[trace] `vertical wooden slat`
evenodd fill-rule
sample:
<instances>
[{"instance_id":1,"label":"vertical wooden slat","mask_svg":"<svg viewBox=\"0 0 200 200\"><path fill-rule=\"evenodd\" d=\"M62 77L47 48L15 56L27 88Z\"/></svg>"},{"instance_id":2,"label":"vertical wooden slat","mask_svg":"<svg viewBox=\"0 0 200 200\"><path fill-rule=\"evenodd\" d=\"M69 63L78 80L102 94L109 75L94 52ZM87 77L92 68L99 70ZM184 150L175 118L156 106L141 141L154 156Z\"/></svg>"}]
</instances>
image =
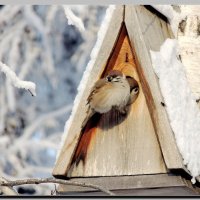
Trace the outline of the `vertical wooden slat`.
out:
<instances>
[{"instance_id":1,"label":"vertical wooden slat","mask_svg":"<svg viewBox=\"0 0 200 200\"><path fill-rule=\"evenodd\" d=\"M183 165L182 158L178 150L172 129L171 129L166 110L161 104L163 100L156 75L155 75L151 61L149 50L151 48L158 51L160 46L167 36L167 28L158 24L158 21L153 19L154 17L148 10L139 6L125 6L125 22L130 39L133 50L137 58L138 67L140 80L141 80L144 92L153 122L158 138L167 168L171 169L180 168L184 168ZM165 32L162 32L164 28ZM147 30L144 32L145 28ZM163 22L159 23L162 24ZM170 32L169 35L170 38Z\"/></svg>"},{"instance_id":2,"label":"vertical wooden slat","mask_svg":"<svg viewBox=\"0 0 200 200\"><path fill-rule=\"evenodd\" d=\"M119 33L123 19L124 10L124 6L116 6L116 7L111 18L111 21L108 28L107 33L106 31L106 36L103 40L98 54L93 66L87 82L84 88L82 99L74 116L73 122L70 126L68 135L58 158L55 166L53 170L53 175L56 176L65 176L71 160L79 138L81 129L81 125L84 119L86 111L86 100L89 95L91 88L101 75L104 69L104 67L111 53ZM63 133L66 134L68 133Z\"/></svg>"}]
</instances>

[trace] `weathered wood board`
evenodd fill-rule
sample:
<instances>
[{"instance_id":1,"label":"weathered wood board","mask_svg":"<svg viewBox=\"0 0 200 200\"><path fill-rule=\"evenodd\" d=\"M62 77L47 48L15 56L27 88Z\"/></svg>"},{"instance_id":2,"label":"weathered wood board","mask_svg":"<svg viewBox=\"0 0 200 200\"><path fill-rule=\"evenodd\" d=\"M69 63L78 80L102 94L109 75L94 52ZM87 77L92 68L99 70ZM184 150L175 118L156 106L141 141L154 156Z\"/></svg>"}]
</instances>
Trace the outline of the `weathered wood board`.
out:
<instances>
[{"instance_id":1,"label":"weathered wood board","mask_svg":"<svg viewBox=\"0 0 200 200\"><path fill-rule=\"evenodd\" d=\"M56 165L53 170L53 175L58 177L61 176L65 176L72 158L73 152L78 142L79 137L81 129L81 125L84 119L87 108L86 106L87 98L88 97L92 87L94 84L100 77L101 76L110 54L111 54L113 48L113 44L114 44L118 36L121 26L123 19L124 7L122 6L117 6L112 16L111 20L112 22L109 27L106 33L107 37L104 38L101 46L97 56L98 58L94 63L91 72L90 76L90 80L86 83L84 91L83 90L82 100L78 106L78 107L74 116L75 121L70 126L68 135L65 141L62 149L57 160Z\"/></svg>"},{"instance_id":2,"label":"weathered wood board","mask_svg":"<svg viewBox=\"0 0 200 200\"><path fill-rule=\"evenodd\" d=\"M141 31L141 35L143 38L145 42L145 44L148 49L148 50L159 51L161 46L167 37L168 38L173 38L173 34L170 27L169 22L168 24L167 19L165 16L161 16L157 11L152 8L152 10L154 10L154 14L143 6L135 6L135 12L137 16L137 19L139 23ZM126 7L127 10L126 15L129 15L130 17L130 8ZM128 20L127 17L126 20ZM148 8L150 7L149 5Z\"/></svg>"},{"instance_id":3,"label":"weathered wood board","mask_svg":"<svg viewBox=\"0 0 200 200\"><path fill-rule=\"evenodd\" d=\"M161 195L161 196L165 195L169 196L184 195L197 195L200 193L194 189L189 181L184 179L180 176L175 176L171 174L157 174L155 175L149 175L129 176L107 177L101 177L95 178L97 177L83 178L72 178L71 181L81 182L88 183L100 186L105 188L113 192L118 195L141 195L139 196L146 195L150 196L153 195ZM58 192L58 196L59 194L72 195L81 195L85 196L90 195L104 195L106 194L97 190L98 189L77 186L63 185L59 185Z\"/></svg>"},{"instance_id":4,"label":"weathered wood board","mask_svg":"<svg viewBox=\"0 0 200 200\"><path fill-rule=\"evenodd\" d=\"M149 108L153 123L155 129L158 137L159 142L166 165L168 169L173 169L184 168L182 158L177 147L173 132L170 125L166 110L161 104L161 102L164 102L159 86L158 79L155 74L152 66L150 54L150 50L158 50L166 38L172 36L172 34L168 27L162 19L157 19L155 14L153 14L143 6L126 6L125 15L125 22L130 39L131 45L135 53L137 58L136 63L142 67L138 67L140 79L142 81L142 85L146 99L148 99L147 103Z\"/></svg>"},{"instance_id":5,"label":"weathered wood board","mask_svg":"<svg viewBox=\"0 0 200 200\"><path fill-rule=\"evenodd\" d=\"M149 50L158 50L166 38L173 36L166 22L154 15L143 6L118 6L114 12L108 29L93 67L82 96L82 100L79 104L72 123L70 127L68 135L61 151L55 167L52 174L57 177L78 177L101 176L114 176L129 175L152 174L166 173L170 169L184 168L181 157L177 148L173 133L171 129L165 108L161 104L163 100L160 90L157 78L153 70ZM105 76L110 69L116 69L120 70L126 74L132 76L138 81L140 88L140 92L138 98L130 107L129 114L125 117L121 116L115 110L101 116L92 126L88 126L83 134L81 134L81 126L86 114L86 100L95 82L101 77ZM85 153L77 163L76 160L77 147L82 143L85 149Z\"/></svg>"},{"instance_id":6,"label":"weathered wood board","mask_svg":"<svg viewBox=\"0 0 200 200\"><path fill-rule=\"evenodd\" d=\"M146 189L124 189L113 191L114 192L116 196L123 196L121 197L128 196L133 197L137 196L141 197L145 196L146 198L150 197L158 196L158 198L165 197L163 198L170 197L180 197L180 196L184 198L186 196L188 197L199 198L199 194L198 194L194 191L191 189L184 186L180 186L176 187L177 186L173 187L160 188ZM98 191L93 191L95 192L69 192L57 193L57 195L76 196L80 197L81 196L84 198L90 196L96 197L99 196L105 196L109 198L109 196L102 192Z\"/></svg>"},{"instance_id":7,"label":"weathered wood board","mask_svg":"<svg viewBox=\"0 0 200 200\"><path fill-rule=\"evenodd\" d=\"M96 129L93 129L90 143L88 146L87 154L84 162L79 162L78 166L73 165L68 174L68 177L106 176L133 175L138 174L145 174L162 173L166 172L165 166L157 139L146 102L137 72L137 67L135 63L135 59L132 53L125 25L123 24L120 35L103 74L105 74L112 69L116 69L122 71L127 75L131 75L139 82L140 88L140 92L137 100L132 105L129 113L127 117L123 118L117 112L112 111L102 116ZM88 133L83 133L83 138L86 134Z\"/></svg>"}]
</instances>

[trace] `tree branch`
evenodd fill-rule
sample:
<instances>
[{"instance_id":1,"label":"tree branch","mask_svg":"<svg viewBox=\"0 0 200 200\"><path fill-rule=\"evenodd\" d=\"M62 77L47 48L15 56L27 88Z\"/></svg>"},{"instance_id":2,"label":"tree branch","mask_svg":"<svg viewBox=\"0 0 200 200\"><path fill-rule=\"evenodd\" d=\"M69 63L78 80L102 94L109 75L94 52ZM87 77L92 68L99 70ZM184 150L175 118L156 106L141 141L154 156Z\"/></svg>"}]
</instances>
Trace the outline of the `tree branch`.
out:
<instances>
[{"instance_id":1,"label":"tree branch","mask_svg":"<svg viewBox=\"0 0 200 200\"><path fill-rule=\"evenodd\" d=\"M33 184L50 183L55 183L67 185L72 185L86 187L93 188L101 191L109 195L115 195L114 193L104 188L103 187L88 183L79 182L75 181L67 180L56 179L52 177L48 177L50 178L41 178L24 179L12 181L0 179L0 186L7 186L11 187L19 185L29 184Z\"/></svg>"},{"instance_id":2,"label":"tree branch","mask_svg":"<svg viewBox=\"0 0 200 200\"><path fill-rule=\"evenodd\" d=\"M18 193L10 186L4 186L6 187L1 187L0 190L1 192L2 190L3 194L8 195L18 195ZM1 182L8 183L8 180L2 177L0 177L0 184Z\"/></svg>"}]
</instances>

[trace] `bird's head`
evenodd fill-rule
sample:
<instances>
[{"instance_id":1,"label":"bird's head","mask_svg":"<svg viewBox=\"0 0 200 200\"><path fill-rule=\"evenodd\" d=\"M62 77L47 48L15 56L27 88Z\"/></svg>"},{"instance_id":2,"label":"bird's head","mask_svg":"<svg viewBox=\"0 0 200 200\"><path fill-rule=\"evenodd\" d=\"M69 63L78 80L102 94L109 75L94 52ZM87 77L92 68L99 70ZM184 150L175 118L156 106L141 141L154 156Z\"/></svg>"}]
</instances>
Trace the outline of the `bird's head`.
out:
<instances>
[{"instance_id":1,"label":"bird's head","mask_svg":"<svg viewBox=\"0 0 200 200\"><path fill-rule=\"evenodd\" d=\"M136 94L140 93L139 92L139 85L137 81L132 77L128 76L126 76L127 81L129 82L131 93Z\"/></svg>"},{"instance_id":2,"label":"bird's head","mask_svg":"<svg viewBox=\"0 0 200 200\"><path fill-rule=\"evenodd\" d=\"M139 94L139 90L140 90L138 82L132 77L128 76L126 76L126 78L129 83L130 87L130 91L131 95L130 96L130 103L134 103L137 98Z\"/></svg>"},{"instance_id":3,"label":"bird's head","mask_svg":"<svg viewBox=\"0 0 200 200\"><path fill-rule=\"evenodd\" d=\"M121 71L115 70L111 70L106 77L106 80L109 82L119 82L120 79L125 78L125 76Z\"/></svg>"}]
</instances>

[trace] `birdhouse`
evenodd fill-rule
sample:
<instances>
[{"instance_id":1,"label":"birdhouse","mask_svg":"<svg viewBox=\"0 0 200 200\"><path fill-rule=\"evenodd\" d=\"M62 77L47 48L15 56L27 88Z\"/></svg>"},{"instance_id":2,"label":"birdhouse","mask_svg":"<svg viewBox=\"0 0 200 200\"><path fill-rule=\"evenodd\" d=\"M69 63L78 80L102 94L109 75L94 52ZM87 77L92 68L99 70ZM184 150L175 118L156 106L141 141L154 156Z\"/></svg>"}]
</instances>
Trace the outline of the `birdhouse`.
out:
<instances>
[{"instance_id":1,"label":"birdhouse","mask_svg":"<svg viewBox=\"0 0 200 200\"><path fill-rule=\"evenodd\" d=\"M109 8L105 23L108 25L102 25L98 43L96 46L97 55L93 57L81 84L81 91L77 98L75 107L66 132L66 137L54 168L53 172L53 176L58 178L74 180L99 185L113 191L119 195L194 195L198 193L198 189L191 184L190 180L190 176L186 168L184 167L182 158L177 147L173 132L169 122L161 91L159 86L158 79L153 69L149 50L158 51L165 39L173 37L167 18L150 6L130 6L116 6L115 9ZM120 115L117 111L113 110L100 116L93 120L88 122L85 129L82 128L82 124L85 118L87 109L87 99L95 82L101 78L106 76L110 70L118 70L123 72L127 76L133 77L138 83L140 91L136 100L131 104L127 115ZM70 194L99 195L104 194L100 191L84 187L70 186L59 185L59 194Z\"/></svg>"}]
</instances>

